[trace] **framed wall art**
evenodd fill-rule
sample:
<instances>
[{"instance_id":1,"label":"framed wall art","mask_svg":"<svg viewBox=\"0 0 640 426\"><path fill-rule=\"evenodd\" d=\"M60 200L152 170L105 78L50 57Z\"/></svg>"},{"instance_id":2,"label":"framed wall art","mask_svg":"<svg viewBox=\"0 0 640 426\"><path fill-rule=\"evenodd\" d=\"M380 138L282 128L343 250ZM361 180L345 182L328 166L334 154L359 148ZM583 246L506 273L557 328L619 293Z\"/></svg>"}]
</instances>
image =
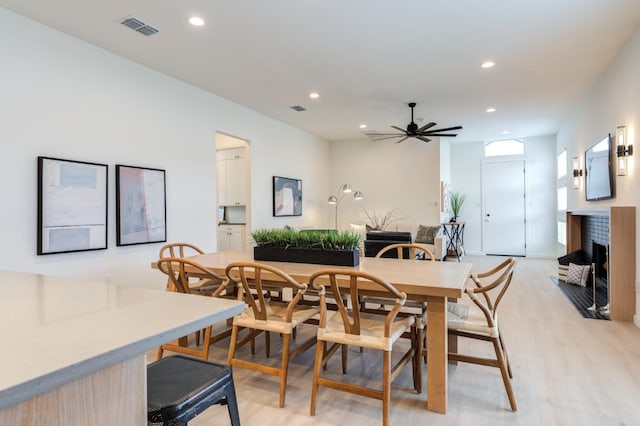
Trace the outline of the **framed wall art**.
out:
<instances>
[{"instance_id":1,"label":"framed wall art","mask_svg":"<svg viewBox=\"0 0 640 426\"><path fill-rule=\"evenodd\" d=\"M117 246L152 243L166 241L166 195L165 170L121 165L116 165L116 225L117 231L116 240Z\"/></svg>"},{"instance_id":2,"label":"framed wall art","mask_svg":"<svg viewBox=\"0 0 640 426\"><path fill-rule=\"evenodd\" d=\"M107 249L107 205L108 165L45 157L38 157L38 184L37 255Z\"/></svg>"},{"instance_id":3,"label":"framed wall art","mask_svg":"<svg viewBox=\"0 0 640 426\"><path fill-rule=\"evenodd\" d=\"M286 178L285 177L273 176L273 216L277 217L284 216L302 216L302 181L298 179Z\"/></svg>"}]
</instances>

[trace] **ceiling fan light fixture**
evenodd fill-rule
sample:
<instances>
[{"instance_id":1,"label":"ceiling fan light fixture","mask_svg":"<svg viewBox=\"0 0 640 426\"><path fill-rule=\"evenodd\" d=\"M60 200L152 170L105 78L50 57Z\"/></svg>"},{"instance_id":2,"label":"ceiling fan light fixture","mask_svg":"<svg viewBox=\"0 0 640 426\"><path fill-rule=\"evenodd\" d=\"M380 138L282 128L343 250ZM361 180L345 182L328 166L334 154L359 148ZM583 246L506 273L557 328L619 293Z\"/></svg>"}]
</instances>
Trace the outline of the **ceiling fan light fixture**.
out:
<instances>
[{"instance_id":1,"label":"ceiling fan light fixture","mask_svg":"<svg viewBox=\"0 0 640 426\"><path fill-rule=\"evenodd\" d=\"M391 139L396 139L401 138L395 142L398 143L402 142L409 138L415 138L424 142L429 142L431 141L430 137L454 137L458 134L450 132L454 131L461 130L463 126L454 126L443 128L434 128L438 124L434 122L429 122L419 127L414 121L414 108L416 105L415 101L407 104L411 109L411 122L407 125L406 129L398 126L392 125L391 128L398 132L394 133L379 133L374 131L365 133L367 136L374 137L373 141L377 141ZM421 119L421 124L424 119Z\"/></svg>"}]
</instances>

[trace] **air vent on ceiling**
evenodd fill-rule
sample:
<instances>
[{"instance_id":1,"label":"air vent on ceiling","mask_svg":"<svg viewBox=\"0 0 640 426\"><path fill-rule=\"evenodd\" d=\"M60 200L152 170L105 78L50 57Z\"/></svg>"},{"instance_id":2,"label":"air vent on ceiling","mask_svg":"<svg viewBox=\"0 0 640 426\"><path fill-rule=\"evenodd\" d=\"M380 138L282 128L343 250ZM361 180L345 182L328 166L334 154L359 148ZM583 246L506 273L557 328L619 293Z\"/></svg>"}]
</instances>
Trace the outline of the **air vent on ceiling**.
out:
<instances>
[{"instance_id":1,"label":"air vent on ceiling","mask_svg":"<svg viewBox=\"0 0 640 426\"><path fill-rule=\"evenodd\" d=\"M158 33L158 30L133 17L124 19L119 23L138 32L146 36L150 36Z\"/></svg>"},{"instance_id":2,"label":"air vent on ceiling","mask_svg":"<svg viewBox=\"0 0 640 426\"><path fill-rule=\"evenodd\" d=\"M290 108L298 112L306 111L306 108L303 107L299 105L293 105L295 106L291 106Z\"/></svg>"}]
</instances>

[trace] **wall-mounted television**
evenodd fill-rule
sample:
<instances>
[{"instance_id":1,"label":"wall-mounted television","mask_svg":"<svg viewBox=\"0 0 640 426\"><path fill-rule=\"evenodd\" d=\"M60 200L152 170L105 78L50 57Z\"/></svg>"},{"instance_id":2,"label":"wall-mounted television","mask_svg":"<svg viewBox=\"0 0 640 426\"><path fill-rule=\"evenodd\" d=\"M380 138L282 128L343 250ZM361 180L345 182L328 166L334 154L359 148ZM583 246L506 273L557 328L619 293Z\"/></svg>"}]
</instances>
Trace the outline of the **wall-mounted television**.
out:
<instances>
[{"instance_id":1,"label":"wall-mounted television","mask_svg":"<svg viewBox=\"0 0 640 426\"><path fill-rule=\"evenodd\" d=\"M613 179L613 168L611 158L611 138L609 133L584 152L585 154L585 192L587 201L603 200L613 198L614 194Z\"/></svg>"}]
</instances>

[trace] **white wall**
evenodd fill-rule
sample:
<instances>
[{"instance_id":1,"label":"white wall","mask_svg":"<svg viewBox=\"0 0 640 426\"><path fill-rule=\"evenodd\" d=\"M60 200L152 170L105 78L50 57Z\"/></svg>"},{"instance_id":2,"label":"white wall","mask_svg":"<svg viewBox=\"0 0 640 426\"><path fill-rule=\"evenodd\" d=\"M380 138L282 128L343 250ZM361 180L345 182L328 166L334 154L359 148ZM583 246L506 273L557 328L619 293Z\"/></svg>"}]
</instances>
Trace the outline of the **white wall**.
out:
<instances>
[{"instance_id":1,"label":"white wall","mask_svg":"<svg viewBox=\"0 0 640 426\"><path fill-rule=\"evenodd\" d=\"M572 169L571 158L578 155L584 165L584 151L606 133L615 134L616 126L627 125L629 142L638 148L640 143L640 78L640 30L638 30L578 105L557 134L556 152L560 153L563 149L567 148L568 170ZM640 197L640 188L636 163L639 150L629 159L629 171L627 176L615 176L616 195L613 199L594 202L585 202L584 184L580 190L573 190L568 180L568 209L603 208L611 205L622 206L636 206ZM636 315L634 321L640 327L640 299L636 290ZM636 209L636 227L639 223L640 211ZM640 253L640 247L636 236L636 253ZM640 261L636 265L640 269Z\"/></svg>"},{"instance_id":2,"label":"white wall","mask_svg":"<svg viewBox=\"0 0 640 426\"><path fill-rule=\"evenodd\" d=\"M395 209L395 217L399 219L386 229L416 232L418 224L430 225L439 224L440 173L439 169L440 145L437 140L430 143L409 139L399 144L389 141L356 141L331 143L330 157L331 161L330 192L325 194L325 199L336 192L343 183L350 183L354 188L363 191L365 198L359 202L345 197L339 208L340 228L345 229L352 223L363 224L369 222L362 209L382 215ZM333 226L333 206L326 206L330 218L329 227Z\"/></svg>"},{"instance_id":3,"label":"white wall","mask_svg":"<svg viewBox=\"0 0 640 426\"><path fill-rule=\"evenodd\" d=\"M556 208L555 187L556 183L555 152L555 140L553 136L525 138L526 193L527 198L526 209L526 252L529 257L554 257L556 250ZM466 194L466 199L461 212L461 220L465 221L464 243L467 254L483 254L482 233L483 218L482 181L482 163L484 156L484 142L472 142L468 143L451 143L451 160L452 190Z\"/></svg>"},{"instance_id":4,"label":"white wall","mask_svg":"<svg viewBox=\"0 0 640 426\"><path fill-rule=\"evenodd\" d=\"M319 226L325 222L329 167L329 147L327 142L260 114L0 8L0 103L2 155L0 159L0 187L3 198L0 225L0 268L68 276L81 276L163 288L165 280L148 266L156 257L161 244L115 247L115 163L165 169L167 181L167 225L169 241L189 241L210 252L216 248L215 133L219 131L249 140L251 150L252 222L255 227L281 226L286 221L272 218L271 177L277 175L303 179L304 196L303 217L286 220L297 226ZM45 156L109 164L108 250L89 252L36 256L36 156Z\"/></svg>"}]
</instances>

